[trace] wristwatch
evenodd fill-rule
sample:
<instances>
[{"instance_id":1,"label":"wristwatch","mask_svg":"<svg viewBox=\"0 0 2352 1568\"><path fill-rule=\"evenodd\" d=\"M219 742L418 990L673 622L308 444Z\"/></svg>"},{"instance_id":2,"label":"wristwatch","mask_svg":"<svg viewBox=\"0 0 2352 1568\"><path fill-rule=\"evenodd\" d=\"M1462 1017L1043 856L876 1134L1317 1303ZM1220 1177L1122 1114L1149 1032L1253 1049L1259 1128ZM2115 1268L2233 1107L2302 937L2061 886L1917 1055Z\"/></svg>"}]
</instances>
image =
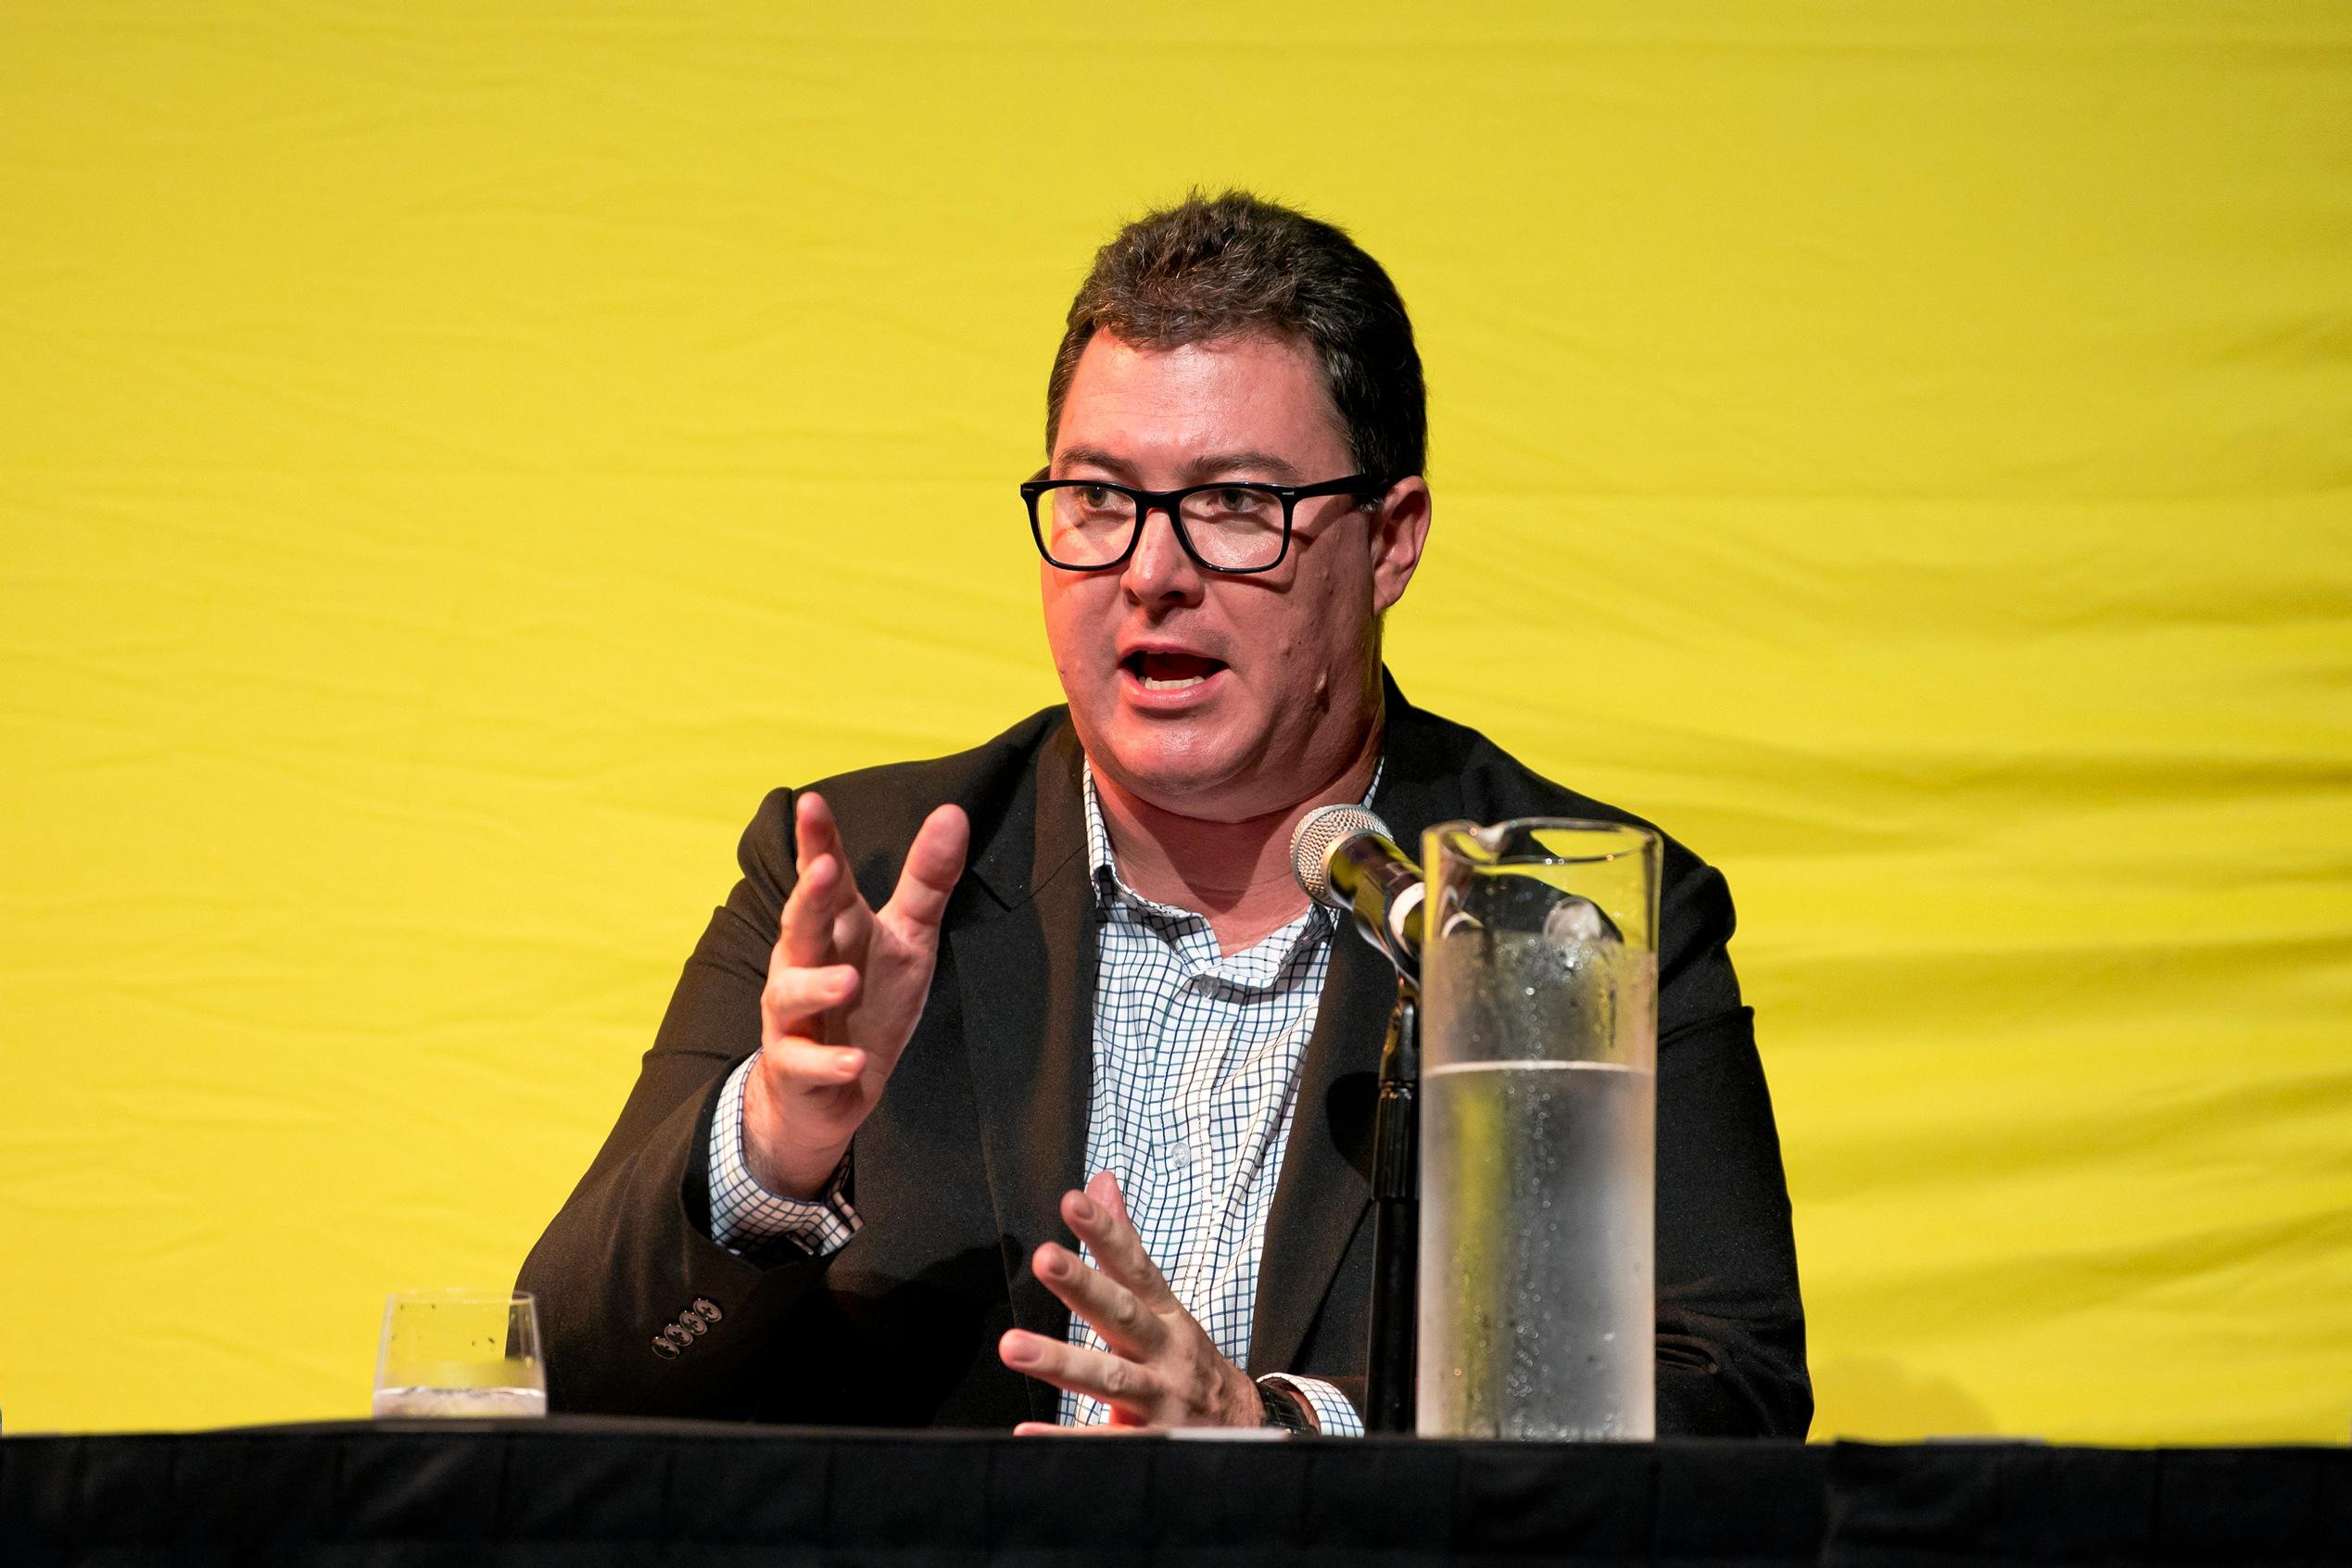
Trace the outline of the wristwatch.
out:
<instances>
[{"instance_id":1,"label":"wristwatch","mask_svg":"<svg viewBox=\"0 0 2352 1568\"><path fill-rule=\"evenodd\" d=\"M1287 1387L1260 1380L1257 1385L1263 1408L1263 1426L1281 1429L1293 1434L1304 1435L1316 1435L1319 1429L1301 1399Z\"/></svg>"}]
</instances>

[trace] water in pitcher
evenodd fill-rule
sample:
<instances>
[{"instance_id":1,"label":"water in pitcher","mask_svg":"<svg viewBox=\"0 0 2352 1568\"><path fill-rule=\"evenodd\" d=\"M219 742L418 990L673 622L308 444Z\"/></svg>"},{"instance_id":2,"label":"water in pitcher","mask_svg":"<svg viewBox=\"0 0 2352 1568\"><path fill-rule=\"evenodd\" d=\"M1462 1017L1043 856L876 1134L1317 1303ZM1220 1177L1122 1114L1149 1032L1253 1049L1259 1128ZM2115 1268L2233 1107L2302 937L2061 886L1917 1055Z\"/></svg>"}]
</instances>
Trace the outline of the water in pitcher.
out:
<instances>
[{"instance_id":1,"label":"water in pitcher","mask_svg":"<svg viewBox=\"0 0 2352 1568\"><path fill-rule=\"evenodd\" d=\"M1563 942L1538 933L1483 933L1433 943L1423 969L1432 1039L1445 1039L1444 1060L1425 1064L1420 1094L1423 1151L1418 1424L1423 1434L1542 1438L1648 1438L1654 1430L1653 1172L1654 1167L1654 956L1613 943Z\"/></svg>"}]
</instances>

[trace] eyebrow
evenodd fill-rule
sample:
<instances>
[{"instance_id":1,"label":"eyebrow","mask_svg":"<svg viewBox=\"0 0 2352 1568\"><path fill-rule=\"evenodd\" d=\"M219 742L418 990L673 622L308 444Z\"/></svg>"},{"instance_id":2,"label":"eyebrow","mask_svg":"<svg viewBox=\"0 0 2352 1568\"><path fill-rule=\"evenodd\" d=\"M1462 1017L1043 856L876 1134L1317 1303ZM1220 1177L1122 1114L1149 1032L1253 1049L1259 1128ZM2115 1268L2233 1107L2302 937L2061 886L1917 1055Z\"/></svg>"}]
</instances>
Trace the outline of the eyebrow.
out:
<instances>
[{"instance_id":1,"label":"eyebrow","mask_svg":"<svg viewBox=\"0 0 2352 1568\"><path fill-rule=\"evenodd\" d=\"M1260 478L1278 483L1296 483L1300 475L1296 466L1275 454L1252 449L1208 453L1193 460L1184 469L1192 483L1207 482L1220 478ZM1073 447L1059 454L1058 464L1064 468L1081 466L1101 470L1132 484L1137 471L1131 463L1106 449L1090 447Z\"/></svg>"}]
</instances>

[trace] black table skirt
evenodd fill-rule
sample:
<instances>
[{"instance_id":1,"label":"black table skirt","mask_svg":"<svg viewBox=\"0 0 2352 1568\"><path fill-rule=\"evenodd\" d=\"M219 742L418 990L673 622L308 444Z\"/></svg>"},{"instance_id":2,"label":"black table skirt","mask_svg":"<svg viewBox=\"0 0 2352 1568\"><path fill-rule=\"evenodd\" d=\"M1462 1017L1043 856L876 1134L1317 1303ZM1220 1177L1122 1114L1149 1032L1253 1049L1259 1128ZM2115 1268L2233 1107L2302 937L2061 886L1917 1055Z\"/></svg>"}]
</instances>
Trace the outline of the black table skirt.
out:
<instances>
[{"instance_id":1,"label":"black table skirt","mask_svg":"<svg viewBox=\"0 0 2352 1568\"><path fill-rule=\"evenodd\" d=\"M2326 1448L2117 1450L2023 1445L1827 1446L1693 1441L1586 1446L1297 1439L1270 1442L838 1432L558 1418L548 1422L346 1424L176 1435L12 1437L0 1441L0 1568L70 1563L581 1564L1019 1563L1686 1563L1725 1568L1822 1562L1954 1568L1980 1563L2352 1562L2352 1451Z\"/></svg>"}]
</instances>

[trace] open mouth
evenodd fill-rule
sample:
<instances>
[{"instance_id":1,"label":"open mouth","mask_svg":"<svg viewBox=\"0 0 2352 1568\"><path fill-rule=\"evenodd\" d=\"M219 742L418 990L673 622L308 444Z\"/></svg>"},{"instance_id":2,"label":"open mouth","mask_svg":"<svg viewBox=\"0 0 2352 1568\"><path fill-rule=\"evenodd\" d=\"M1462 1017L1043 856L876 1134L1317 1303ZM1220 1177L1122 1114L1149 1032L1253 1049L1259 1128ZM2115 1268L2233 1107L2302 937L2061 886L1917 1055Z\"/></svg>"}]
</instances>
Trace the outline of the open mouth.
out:
<instances>
[{"instance_id":1,"label":"open mouth","mask_svg":"<svg viewBox=\"0 0 2352 1568\"><path fill-rule=\"evenodd\" d=\"M1172 691L1198 686L1227 666L1223 662L1204 656L1185 653L1138 651L1120 661L1120 667L1132 677L1146 691Z\"/></svg>"}]
</instances>

